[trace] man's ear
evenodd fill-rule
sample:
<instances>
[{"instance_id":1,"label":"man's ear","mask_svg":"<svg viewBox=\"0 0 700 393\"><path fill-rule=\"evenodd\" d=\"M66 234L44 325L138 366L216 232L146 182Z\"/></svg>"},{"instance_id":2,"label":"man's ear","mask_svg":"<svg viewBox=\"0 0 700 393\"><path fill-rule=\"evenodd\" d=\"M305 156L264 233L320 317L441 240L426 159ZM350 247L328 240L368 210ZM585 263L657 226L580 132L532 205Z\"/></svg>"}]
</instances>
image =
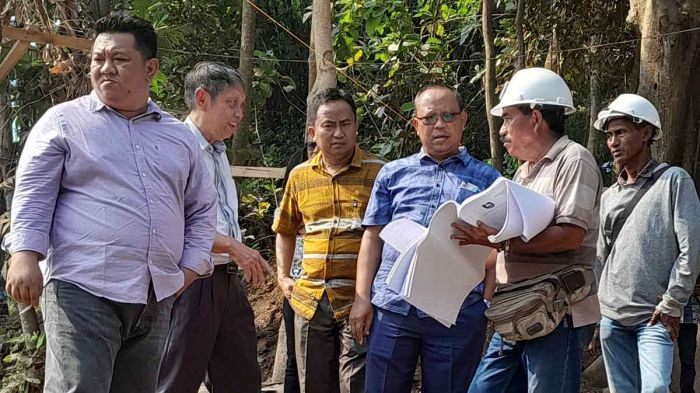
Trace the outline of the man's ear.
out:
<instances>
[{"instance_id":1,"label":"man's ear","mask_svg":"<svg viewBox=\"0 0 700 393\"><path fill-rule=\"evenodd\" d=\"M209 95L207 91L203 88L202 87L198 87L195 91L195 103L198 109L203 110L207 108L208 104Z\"/></svg>"},{"instance_id":2,"label":"man's ear","mask_svg":"<svg viewBox=\"0 0 700 393\"><path fill-rule=\"evenodd\" d=\"M648 144L651 139L654 135L655 133L653 127L646 125L643 128L643 139L646 144Z\"/></svg>"},{"instance_id":3,"label":"man's ear","mask_svg":"<svg viewBox=\"0 0 700 393\"><path fill-rule=\"evenodd\" d=\"M537 109L533 109L531 113L530 120L532 123L533 129L536 133L540 131L542 128L544 120L541 111Z\"/></svg>"},{"instance_id":4,"label":"man's ear","mask_svg":"<svg viewBox=\"0 0 700 393\"><path fill-rule=\"evenodd\" d=\"M156 57L149 59L145 61L146 71L147 77L149 82L153 80L159 69L159 61Z\"/></svg>"},{"instance_id":5,"label":"man's ear","mask_svg":"<svg viewBox=\"0 0 700 393\"><path fill-rule=\"evenodd\" d=\"M315 128L313 125L309 125L307 129L308 136L308 140L310 141L314 141L315 139Z\"/></svg>"},{"instance_id":6,"label":"man's ear","mask_svg":"<svg viewBox=\"0 0 700 393\"><path fill-rule=\"evenodd\" d=\"M462 112L461 110L460 116L464 124L464 128L465 127L468 125L469 117L468 112L464 110Z\"/></svg>"}]
</instances>

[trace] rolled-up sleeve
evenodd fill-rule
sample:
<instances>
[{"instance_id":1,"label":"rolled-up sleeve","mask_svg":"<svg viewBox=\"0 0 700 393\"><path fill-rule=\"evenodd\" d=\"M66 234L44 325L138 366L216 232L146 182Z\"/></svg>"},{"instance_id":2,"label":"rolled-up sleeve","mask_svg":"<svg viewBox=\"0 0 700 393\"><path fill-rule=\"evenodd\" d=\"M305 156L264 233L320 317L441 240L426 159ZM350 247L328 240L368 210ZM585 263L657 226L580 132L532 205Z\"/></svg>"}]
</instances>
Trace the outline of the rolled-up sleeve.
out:
<instances>
[{"instance_id":1,"label":"rolled-up sleeve","mask_svg":"<svg viewBox=\"0 0 700 393\"><path fill-rule=\"evenodd\" d=\"M33 251L41 255L41 260L46 256L49 246L49 234L51 230L56 201L58 197L67 150L61 129L60 115L51 109L43 115L30 132L19 161L16 175L14 192L11 211L11 231L4 240L7 249L10 254L20 251Z\"/></svg>"},{"instance_id":2,"label":"rolled-up sleeve","mask_svg":"<svg viewBox=\"0 0 700 393\"><path fill-rule=\"evenodd\" d=\"M366 211L362 223L362 227L386 225L391 221L392 215L391 207L392 203L391 197L387 186L388 180L388 170L387 172L384 166L377 175Z\"/></svg>"},{"instance_id":3,"label":"rolled-up sleeve","mask_svg":"<svg viewBox=\"0 0 700 393\"><path fill-rule=\"evenodd\" d=\"M288 181L278 210L275 215L272 227L273 232L285 235L295 235L303 222L303 218L298 205L296 190L296 183L298 180L295 171L292 171Z\"/></svg>"},{"instance_id":4,"label":"rolled-up sleeve","mask_svg":"<svg viewBox=\"0 0 700 393\"><path fill-rule=\"evenodd\" d=\"M679 254L673 265L667 290L657 307L659 311L674 317L679 317L683 308L694 289L697 277L700 270L700 220L700 202L692 179L683 171L675 180L672 192L674 193L673 208L674 213L673 224L678 246Z\"/></svg>"},{"instance_id":5,"label":"rolled-up sleeve","mask_svg":"<svg viewBox=\"0 0 700 393\"><path fill-rule=\"evenodd\" d=\"M210 275L214 268L211 253L216 231L217 209L217 198L213 182L204 162L196 141L192 137L190 145L190 159L191 163L189 176L184 196L184 214L185 220L183 253L179 267L194 271L201 276Z\"/></svg>"}]
</instances>

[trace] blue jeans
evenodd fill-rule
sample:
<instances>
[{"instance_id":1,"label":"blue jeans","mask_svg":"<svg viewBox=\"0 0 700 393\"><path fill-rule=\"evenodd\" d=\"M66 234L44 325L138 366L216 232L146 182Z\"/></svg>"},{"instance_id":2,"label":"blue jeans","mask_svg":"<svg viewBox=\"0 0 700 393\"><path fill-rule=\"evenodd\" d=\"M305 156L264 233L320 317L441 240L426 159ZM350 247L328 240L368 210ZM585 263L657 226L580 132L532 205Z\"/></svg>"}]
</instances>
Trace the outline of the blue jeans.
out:
<instances>
[{"instance_id":1,"label":"blue jeans","mask_svg":"<svg viewBox=\"0 0 700 393\"><path fill-rule=\"evenodd\" d=\"M486 308L485 303L481 299L461 309L455 326L448 328L431 318L419 318L413 306L407 316L375 307L375 315L369 339L365 385L365 393L410 393L417 361L421 359L422 393L463 393L468 387L478 364L485 339L486 320L483 314Z\"/></svg>"},{"instance_id":2,"label":"blue jeans","mask_svg":"<svg viewBox=\"0 0 700 393\"><path fill-rule=\"evenodd\" d=\"M647 326L647 322L631 326L626 326L603 316L600 325L600 333L603 356L607 373L608 383L611 393L618 393L637 392L648 393L669 392L674 349L674 344L665 326L659 322L652 326Z\"/></svg>"},{"instance_id":3,"label":"blue jeans","mask_svg":"<svg viewBox=\"0 0 700 393\"><path fill-rule=\"evenodd\" d=\"M510 342L503 340L499 334L495 333L490 343L489 347L480 364L468 393L513 393L517 392L542 393L577 393L580 389L581 348L578 335L579 331L572 325L570 316L567 316L557 328L549 335L528 341Z\"/></svg>"}]
</instances>

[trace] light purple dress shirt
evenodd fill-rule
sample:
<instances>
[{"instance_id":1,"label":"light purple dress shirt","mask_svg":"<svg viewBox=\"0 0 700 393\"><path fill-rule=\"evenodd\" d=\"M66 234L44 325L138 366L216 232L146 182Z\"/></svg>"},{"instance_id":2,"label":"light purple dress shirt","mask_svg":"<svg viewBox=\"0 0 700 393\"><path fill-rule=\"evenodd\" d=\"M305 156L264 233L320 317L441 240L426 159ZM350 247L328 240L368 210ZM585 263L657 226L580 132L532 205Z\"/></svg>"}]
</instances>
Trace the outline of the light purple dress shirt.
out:
<instances>
[{"instance_id":1,"label":"light purple dress shirt","mask_svg":"<svg viewBox=\"0 0 700 393\"><path fill-rule=\"evenodd\" d=\"M34 251L46 257L45 281L56 279L70 282L95 295L124 303L146 303L151 282L158 301L170 296L183 286L184 278L179 267L191 269L201 275L209 275L214 268L210 256L216 225L216 196L211 178L202 159L199 144L186 125L164 112L151 100L144 115L128 119L107 106L93 93L55 106L45 113L30 132L18 166L12 208L11 232L5 242L10 253L25 250Z\"/></svg>"}]
</instances>

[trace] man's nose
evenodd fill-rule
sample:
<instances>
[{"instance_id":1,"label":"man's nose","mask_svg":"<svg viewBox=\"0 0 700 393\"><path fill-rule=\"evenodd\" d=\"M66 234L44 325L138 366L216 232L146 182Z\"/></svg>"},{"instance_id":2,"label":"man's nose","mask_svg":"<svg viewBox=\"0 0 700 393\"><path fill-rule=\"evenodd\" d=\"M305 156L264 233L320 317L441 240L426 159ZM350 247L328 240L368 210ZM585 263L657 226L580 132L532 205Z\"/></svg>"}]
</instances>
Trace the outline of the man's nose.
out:
<instances>
[{"instance_id":1,"label":"man's nose","mask_svg":"<svg viewBox=\"0 0 700 393\"><path fill-rule=\"evenodd\" d=\"M113 74L115 71L115 69L113 61L107 56L99 69L100 73L105 74Z\"/></svg>"}]
</instances>

